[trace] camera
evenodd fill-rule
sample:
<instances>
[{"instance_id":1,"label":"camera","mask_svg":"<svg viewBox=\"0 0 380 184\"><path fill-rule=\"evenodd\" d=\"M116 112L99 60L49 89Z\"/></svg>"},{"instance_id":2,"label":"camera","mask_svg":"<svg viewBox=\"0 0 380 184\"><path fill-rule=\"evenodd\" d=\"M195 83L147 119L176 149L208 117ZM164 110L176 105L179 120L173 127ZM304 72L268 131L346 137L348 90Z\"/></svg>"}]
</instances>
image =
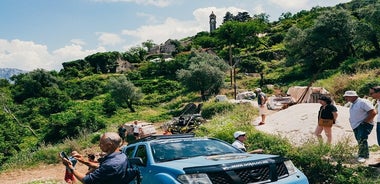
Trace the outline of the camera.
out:
<instances>
[{"instance_id":1,"label":"camera","mask_svg":"<svg viewBox=\"0 0 380 184\"><path fill-rule=\"evenodd\" d=\"M63 150L61 153L60 151L60 156L63 158L69 159L67 155Z\"/></svg>"}]
</instances>

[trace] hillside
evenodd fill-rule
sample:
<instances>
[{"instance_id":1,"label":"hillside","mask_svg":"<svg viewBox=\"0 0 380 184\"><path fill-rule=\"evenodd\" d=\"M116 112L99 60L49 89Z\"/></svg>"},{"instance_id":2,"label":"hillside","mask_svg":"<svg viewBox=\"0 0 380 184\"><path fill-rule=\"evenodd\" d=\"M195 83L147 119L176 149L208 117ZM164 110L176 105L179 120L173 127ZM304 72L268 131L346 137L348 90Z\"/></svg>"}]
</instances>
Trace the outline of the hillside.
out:
<instances>
[{"instance_id":1,"label":"hillside","mask_svg":"<svg viewBox=\"0 0 380 184\"><path fill-rule=\"evenodd\" d=\"M335 7L316 7L309 11L302 11L293 15L286 14L278 21L270 23L264 15L249 16L242 20L237 16L233 16L213 32L201 32L193 37L170 41L171 53L157 53L152 55L148 52L149 48L137 47L125 52L111 52L97 53L78 60L65 62L61 71L47 71L39 69L16 76L14 84L2 82L0 88L2 107L0 114L0 140L0 170L18 167L25 168L37 164L46 165L57 163L56 153L62 150L70 151L74 149L81 150L96 144L100 133L106 131L116 131L117 126L128 121L139 120L160 124L180 115L183 108L189 103L205 104L210 120L221 110L231 110L236 106L220 105L214 102L214 96L222 93L233 99L236 93L261 87L268 95L281 95L291 86L300 85L304 86L311 85L321 86L330 91L335 100L339 102L344 101L341 95L346 90L357 90L360 96L368 95L368 88L379 83L380 64L379 29L376 17L378 2L371 4L363 0L354 0L349 3L339 5Z\"/></svg>"}]
</instances>

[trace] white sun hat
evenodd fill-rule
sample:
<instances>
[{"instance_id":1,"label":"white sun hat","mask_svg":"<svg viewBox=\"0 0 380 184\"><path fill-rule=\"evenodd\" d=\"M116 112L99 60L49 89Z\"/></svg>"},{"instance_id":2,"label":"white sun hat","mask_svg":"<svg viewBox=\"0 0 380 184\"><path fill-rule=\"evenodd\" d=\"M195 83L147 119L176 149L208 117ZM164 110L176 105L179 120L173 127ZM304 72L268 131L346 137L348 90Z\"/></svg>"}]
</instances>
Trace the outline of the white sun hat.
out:
<instances>
[{"instance_id":1,"label":"white sun hat","mask_svg":"<svg viewBox=\"0 0 380 184\"><path fill-rule=\"evenodd\" d=\"M242 135L245 135L246 133L247 132L240 131L236 131L234 134L234 138L236 138Z\"/></svg>"},{"instance_id":2,"label":"white sun hat","mask_svg":"<svg viewBox=\"0 0 380 184\"><path fill-rule=\"evenodd\" d=\"M344 97L349 96L350 97L354 97L358 96L356 92L357 91L345 91L344 96L343 94Z\"/></svg>"}]
</instances>

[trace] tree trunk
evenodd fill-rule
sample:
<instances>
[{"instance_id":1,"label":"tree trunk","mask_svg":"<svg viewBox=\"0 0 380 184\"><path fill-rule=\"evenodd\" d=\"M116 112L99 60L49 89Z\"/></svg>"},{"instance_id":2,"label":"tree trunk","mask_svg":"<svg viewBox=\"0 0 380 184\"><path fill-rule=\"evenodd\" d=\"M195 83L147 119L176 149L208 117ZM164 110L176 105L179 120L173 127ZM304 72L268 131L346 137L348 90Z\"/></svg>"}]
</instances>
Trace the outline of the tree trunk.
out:
<instances>
[{"instance_id":1,"label":"tree trunk","mask_svg":"<svg viewBox=\"0 0 380 184\"><path fill-rule=\"evenodd\" d=\"M229 64L231 68L230 69L230 84L232 88L233 84L233 81L232 76L233 78L232 74L233 76L232 67L232 47L230 43L229 48Z\"/></svg>"},{"instance_id":2,"label":"tree trunk","mask_svg":"<svg viewBox=\"0 0 380 184\"><path fill-rule=\"evenodd\" d=\"M132 101L128 101L127 104L128 109L129 108L131 112L136 112L134 108L133 109L133 105Z\"/></svg>"},{"instance_id":3,"label":"tree trunk","mask_svg":"<svg viewBox=\"0 0 380 184\"><path fill-rule=\"evenodd\" d=\"M260 80L259 84L260 82L260 87L262 88L264 84L264 73L262 72L260 72Z\"/></svg>"}]
</instances>

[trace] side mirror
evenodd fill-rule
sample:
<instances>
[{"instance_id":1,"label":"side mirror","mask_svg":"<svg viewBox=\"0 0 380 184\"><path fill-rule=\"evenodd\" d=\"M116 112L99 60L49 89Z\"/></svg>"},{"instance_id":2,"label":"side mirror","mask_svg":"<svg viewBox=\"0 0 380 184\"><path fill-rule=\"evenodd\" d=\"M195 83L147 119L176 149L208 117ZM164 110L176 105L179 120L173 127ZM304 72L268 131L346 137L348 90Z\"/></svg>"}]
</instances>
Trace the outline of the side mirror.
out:
<instances>
[{"instance_id":1,"label":"side mirror","mask_svg":"<svg viewBox=\"0 0 380 184\"><path fill-rule=\"evenodd\" d=\"M128 161L131 165L144 166L142 159L139 157L135 157L133 158L128 158Z\"/></svg>"}]
</instances>

